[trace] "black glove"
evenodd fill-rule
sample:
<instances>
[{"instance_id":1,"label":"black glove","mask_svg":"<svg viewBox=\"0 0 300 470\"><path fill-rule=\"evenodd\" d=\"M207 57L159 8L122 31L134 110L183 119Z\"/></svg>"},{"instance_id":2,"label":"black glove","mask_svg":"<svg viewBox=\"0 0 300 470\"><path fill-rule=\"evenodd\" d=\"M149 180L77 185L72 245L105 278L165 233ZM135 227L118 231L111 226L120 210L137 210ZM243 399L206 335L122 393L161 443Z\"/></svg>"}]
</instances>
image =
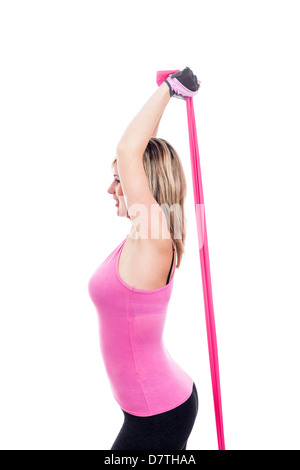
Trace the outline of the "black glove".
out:
<instances>
[{"instance_id":1,"label":"black glove","mask_svg":"<svg viewBox=\"0 0 300 470\"><path fill-rule=\"evenodd\" d=\"M193 74L192 70L188 67L187 67L181 71L170 74L164 81L168 84L170 92L170 97L174 96L175 98L184 99L192 97L196 95L200 86L200 82L198 81L197 76Z\"/></svg>"}]
</instances>

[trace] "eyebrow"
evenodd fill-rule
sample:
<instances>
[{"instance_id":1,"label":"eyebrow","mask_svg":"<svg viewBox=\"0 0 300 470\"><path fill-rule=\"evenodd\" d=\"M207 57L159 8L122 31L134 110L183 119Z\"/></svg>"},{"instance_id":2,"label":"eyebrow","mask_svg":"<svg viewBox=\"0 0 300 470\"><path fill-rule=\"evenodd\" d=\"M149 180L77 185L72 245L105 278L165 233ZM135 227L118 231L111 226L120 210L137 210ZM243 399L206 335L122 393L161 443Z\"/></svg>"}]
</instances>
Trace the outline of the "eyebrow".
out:
<instances>
[{"instance_id":1,"label":"eyebrow","mask_svg":"<svg viewBox=\"0 0 300 470\"><path fill-rule=\"evenodd\" d=\"M113 176L116 177L114 176L119 177L119 176L114 174Z\"/></svg>"}]
</instances>

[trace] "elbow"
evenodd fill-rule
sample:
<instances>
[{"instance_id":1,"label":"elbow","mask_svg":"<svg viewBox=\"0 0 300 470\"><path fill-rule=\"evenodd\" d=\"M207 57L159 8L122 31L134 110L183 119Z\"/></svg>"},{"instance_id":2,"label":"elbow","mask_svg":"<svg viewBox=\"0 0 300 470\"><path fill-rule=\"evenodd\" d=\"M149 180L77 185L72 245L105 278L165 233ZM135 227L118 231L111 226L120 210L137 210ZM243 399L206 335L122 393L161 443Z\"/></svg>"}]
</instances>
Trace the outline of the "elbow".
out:
<instances>
[{"instance_id":1,"label":"elbow","mask_svg":"<svg viewBox=\"0 0 300 470\"><path fill-rule=\"evenodd\" d=\"M123 155L128 154L129 150L129 146L124 143L125 142L121 142L123 141L119 142L116 149L116 153L118 157L122 156Z\"/></svg>"},{"instance_id":2,"label":"elbow","mask_svg":"<svg viewBox=\"0 0 300 470\"><path fill-rule=\"evenodd\" d=\"M121 139L118 144L117 146L116 153L118 156L126 156L139 155L143 155L147 146L147 145L134 141L134 142L128 139L127 140Z\"/></svg>"},{"instance_id":3,"label":"elbow","mask_svg":"<svg viewBox=\"0 0 300 470\"><path fill-rule=\"evenodd\" d=\"M116 150L117 154L121 154L125 152L126 147L124 143L122 141L118 143Z\"/></svg>"},{"instance_id":4,"label":"elbow","mask_svg":"<svg viewBox=\"0 0 300 470\"><path fill-rule=\"evenodd\" d=\"M121 142L117 145L116 152L117 158L125 158L132 155L136 152L136 149L132 147L126 143L122 142Z\"/></svg>"}]
</instances>

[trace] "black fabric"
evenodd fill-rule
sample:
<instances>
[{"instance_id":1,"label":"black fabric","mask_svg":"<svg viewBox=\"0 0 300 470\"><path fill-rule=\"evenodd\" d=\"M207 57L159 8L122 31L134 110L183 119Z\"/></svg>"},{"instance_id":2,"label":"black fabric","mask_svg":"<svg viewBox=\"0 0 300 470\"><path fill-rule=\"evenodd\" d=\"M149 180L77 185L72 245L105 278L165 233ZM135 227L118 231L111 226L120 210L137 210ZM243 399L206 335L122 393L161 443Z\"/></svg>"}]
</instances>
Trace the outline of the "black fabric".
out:
<instances>
[{"instance_id":1,"label":"black fabric","mask_svg":"<svg viewBox=\"0 0 300 470\"><path fill-rule=\"evenodd\" d=\"M110 450L185 450L187 443L195 422L198 411L198 396L196 387L194 382L192 392L190 396L184 403L173 409L163 413L145 417L141 417L130 414L122 410L124 417L123 425Z\"/></svg>"},{"instance_id":2,"label":"black fabric","mask_svg":"<svg viewBox=\"0 0 300 470\"><path fill-rule=\"evenodd\" d=\"M189 90L194 92L198 90L200 86L198 82L197 76L193 74L192 70L188 67L186 67L186 68L178 72L169 75L169 77L174 78L176 78L183 86ZM183 97L180 96L182 95L177 95L170 84L166 78L163 82L166 82L169 88L170 96L174 96L175 98L186 99Z\"/></svg>"},{"instance_id":3,"label":"black fabric","mask_svg":"<svg viewBox=\"0 0 300 470\"><path fill-rule=\"evenodd\" d=\"M196 91L200 88L199 87L197 76L193 74L192 70L188 67L187 67L181 71L170 74L171 78L175 78L185 87L191 91Z\"/></svg>"},{"instance_id":4,"label":"black fabric","mask_svg":"<svg viewBox=\"0 0 300 470\"><path fill-rule=\"evenodd\" d=\"M174 256L175 249L173 245L173 253L172 262L168 276L166 284L168 284L172 269L173 266Z\"/></svg>"}]
</instances>

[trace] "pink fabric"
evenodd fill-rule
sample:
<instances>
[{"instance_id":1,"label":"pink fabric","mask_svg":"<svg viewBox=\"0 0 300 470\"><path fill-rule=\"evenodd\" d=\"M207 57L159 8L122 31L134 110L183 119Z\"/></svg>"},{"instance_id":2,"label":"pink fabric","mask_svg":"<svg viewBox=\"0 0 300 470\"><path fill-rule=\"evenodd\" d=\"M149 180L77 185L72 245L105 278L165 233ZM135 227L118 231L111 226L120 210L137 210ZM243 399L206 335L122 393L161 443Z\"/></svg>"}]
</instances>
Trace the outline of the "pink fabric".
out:
<instances>
[{"instance_id":1,"label":"pink fabric","mask_svg":"<svg viewBox=\"0 0 300 470\"><path fill-rule=\"evenodd\" d=\"M163 332L167 313L168 305L173 287L175 269L168 284L160 288L152 290L144 290L131 287L122 280L118 271L118 265L120 254L127 237L100 265L90 279L88 285L89 294L96 308L98 319L100 346L105 366L114 397L124 411L137 416L149 416L171 410L186 401L192 393L193 385L193 380L171 357L163 342Z\"/></svg>"},{"instance_id":2,"label":"pink fabric","mask_svg":"<svg viewBox=\"0 0 300 470\"><path fill-rule=\"evenodd\" d=\"M190 148L192 176L198 239L201 269L207 334L211 374L214 402L216 426L219 450L225 450L225 445L223 423L221 395L217 342L214 313L212 291L209 256L206 224L204 200L201 174L199 154L196 124L192 97L186 97L186 101ZM159 87L170 74L180 71L178 70L169 70L167 71L158 71L156 77L157 84Z\"/></svg>"}]
</instances>

